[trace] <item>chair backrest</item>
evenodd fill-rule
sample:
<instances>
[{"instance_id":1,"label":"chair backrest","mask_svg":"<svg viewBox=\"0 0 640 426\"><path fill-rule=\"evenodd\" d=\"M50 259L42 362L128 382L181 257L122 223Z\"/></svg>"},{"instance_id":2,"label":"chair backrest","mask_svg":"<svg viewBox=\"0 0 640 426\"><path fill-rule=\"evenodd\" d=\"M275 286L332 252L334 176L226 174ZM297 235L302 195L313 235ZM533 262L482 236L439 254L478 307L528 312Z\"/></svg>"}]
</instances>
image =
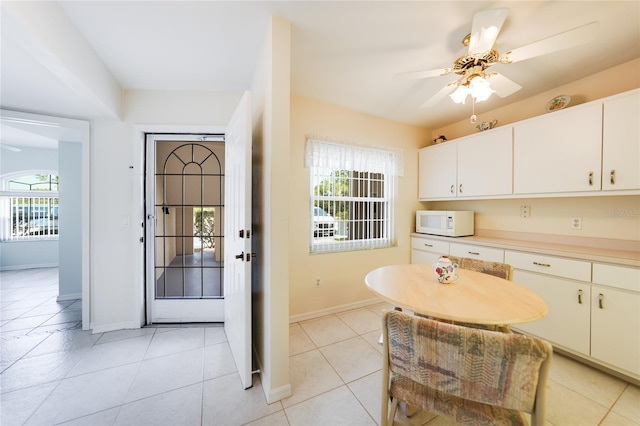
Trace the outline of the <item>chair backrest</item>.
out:
<instances>
[{"instance_id":1,"label":"chair backrest","mask_svg":"<svg viewBox=\"0 0 640 426\"><path fill-rule=\"evenodd\" d=\"M461 269L471 270L495 276L512 281L513 271L513 267L508 264L497 262L486 261L477 259L453 256L447 256L453 263L457 263Z\"/></svg>"},{"instance_id":2,"label":"chair backrest","mask_svg":"<svg viewBox=\"0 0 640 426\"><path fill-rule=\"evenodd\" d=\"M540 339L523 335L498 332L465 327L395 311L386 311L384 315L385 375L399 375L428 388L460 398L485 404L534 414L537 406L544 412L544 390L553 347L547 342Z\"/></svg>"}]
</instances>

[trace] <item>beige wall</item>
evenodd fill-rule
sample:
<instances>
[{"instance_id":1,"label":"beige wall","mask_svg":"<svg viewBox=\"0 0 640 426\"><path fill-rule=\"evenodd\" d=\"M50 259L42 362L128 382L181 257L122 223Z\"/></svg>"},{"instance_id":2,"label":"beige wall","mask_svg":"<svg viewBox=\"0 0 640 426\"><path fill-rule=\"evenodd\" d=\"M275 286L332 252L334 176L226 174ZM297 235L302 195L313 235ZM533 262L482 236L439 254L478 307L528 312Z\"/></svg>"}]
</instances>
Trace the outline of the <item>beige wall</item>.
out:
<instances>
[{"instance_id":1,"label":"beige wall","mask_svg":"<svg viewBox=\"0 0 640 426\"><path fill-rule=\"evenodd\" d=\"M573 197L470 201L457 201L424 203L429 209L456 210L475 210L476 229L521 232L579 237L601 238L640 241L640 196L601 196L599 197ZM572 230L569 226L571 217L582 217L582 230ZM520 208L523 204L531 207L529 218L520 218Z\"/></svg>"},{"instance_id":2,"label":"beige wall","mask_svg":"<svg viewBox=\"0 0 640 426\"><path fill-rule=\"evenodd\" d=\"M545 106L548 101L556 96L564 94L571 96L571 106L595 100L640 87L640 59L636 59L590 76L536 95L515 103L477 115L477 122L498 120L499 125L508 124L536 116L545 114ZM433 130L432 139L440 135L444 135L450 140L478 132L475 124L471 124L468 118L461 121ZM485 102L491 103L491 99Z\"/></svg>"},{"instance_id":3,"label":"beige wall","mask_svg":"<svg viewBox=\"0 0 640 426\"><path fill-rule=\"evenodd\" d=\"M253 342L258 364L261 370L261 382L268 404L289 396L292 392L289 377L289 253L288 240L289 194L286 189L289 179L290 84L291 26L287 20L273 16L254 78L252 89L253 121L252 176L252 251L258 255L252 262L252 290Z\"/></svg>"},{"instance_id":4,"label":"beige wall","mask_svg":"<svg viewBox=\"0 0 640 426\"><path fill-rule=\"evenodd\" d=\"M417 202L417 149L430 140L430 130L389 121L309 99L293 96L291 100L291 140L289 168L289 244L290 266L290 315L294 317L364 301L375 298L364 286L364 277L371 270L384 265L409 262L410 253L409 238L415 210L421 205ZM304 166L306 135L322 136L335 140L376 147L398 149L403 152L405 175L399 178L396 228L398 247L382 249L310 255L309 250L309 190L310 184L309 169ZM321 279L321 287L315 288L316 276Z\"/></svg>"}]
</instances>

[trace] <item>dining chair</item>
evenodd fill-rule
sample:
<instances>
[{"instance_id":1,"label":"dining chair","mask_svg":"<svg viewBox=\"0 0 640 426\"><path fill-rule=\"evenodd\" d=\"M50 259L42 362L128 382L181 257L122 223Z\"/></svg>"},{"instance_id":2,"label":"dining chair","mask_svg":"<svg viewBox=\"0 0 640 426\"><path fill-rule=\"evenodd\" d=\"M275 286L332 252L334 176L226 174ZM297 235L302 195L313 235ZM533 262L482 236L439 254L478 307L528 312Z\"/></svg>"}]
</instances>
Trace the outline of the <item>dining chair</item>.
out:
<instances>
[{"instance_id":1,"label":"dining chair","mask_svg":"<svg viewBox=\"0 0 640 426\"><path fill-rule=\"evenodd\" d=\"M531 424L537 426L544 425L545 409L545 389L552 353L552 345L540 339L518 334L508 334L446 323L397 311L390 310L383 313L384 358L382 392L381 426L392 425L399 402L450 418L460 423L479 425L526 425L527 421L523 413L531 413Z\"/></svg>"},{"instance_id":2,"label":"dining chair","mask_svg":"<svg viewBox=\"0 0 640 426\"><path fill-rule=\"evenodd\" d=\"M499 277L508 280L512 280L513 274L513 267L506 263L486 261L477 259L453 256L447 256L451 261L453 263L457 263L461 269L471 270Z\"/></svg>"}]
</instances>

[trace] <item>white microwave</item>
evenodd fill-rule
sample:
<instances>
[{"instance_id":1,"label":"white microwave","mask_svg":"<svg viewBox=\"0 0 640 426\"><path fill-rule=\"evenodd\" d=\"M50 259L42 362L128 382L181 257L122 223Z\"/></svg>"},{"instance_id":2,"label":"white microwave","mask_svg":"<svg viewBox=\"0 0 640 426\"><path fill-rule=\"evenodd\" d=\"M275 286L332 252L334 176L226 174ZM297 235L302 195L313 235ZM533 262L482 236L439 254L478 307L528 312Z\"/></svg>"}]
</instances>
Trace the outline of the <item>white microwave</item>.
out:
<instances>
[{"instance_id":1,"label":"white microwave","mask_svg":"<svg viewBox=\"0 0 640 426\"><path fill-rule=\"evenodd\" d=\"M474 235L474 211L447 211L425 210L420 210L416 212L416 232L419 233L457 237Z\"/></svg>"}]
</instances>

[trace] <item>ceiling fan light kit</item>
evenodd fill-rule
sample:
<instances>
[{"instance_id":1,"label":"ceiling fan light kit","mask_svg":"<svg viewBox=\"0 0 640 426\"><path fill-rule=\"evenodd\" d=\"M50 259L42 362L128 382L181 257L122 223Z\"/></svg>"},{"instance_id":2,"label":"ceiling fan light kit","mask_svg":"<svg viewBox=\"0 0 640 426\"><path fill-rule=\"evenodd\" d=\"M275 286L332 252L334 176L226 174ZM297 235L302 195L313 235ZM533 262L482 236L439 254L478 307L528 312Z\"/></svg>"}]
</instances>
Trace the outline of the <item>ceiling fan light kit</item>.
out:
<instances>
[{"instance_id":1,"label":"ceiling fan light kit","mask_svg":"<svg viewBox=\"0 0 640 426\"><path fill-rule=\"evenodd\" d=\"M474 102L479 102L487 100L495 91L491 87L488 81L480 74L475 74L469 78L466 82L458 86L458 87L450 96L454 102L464 104L467 96L469 95L473 98Z\"/></svg>"}]
</instances>

